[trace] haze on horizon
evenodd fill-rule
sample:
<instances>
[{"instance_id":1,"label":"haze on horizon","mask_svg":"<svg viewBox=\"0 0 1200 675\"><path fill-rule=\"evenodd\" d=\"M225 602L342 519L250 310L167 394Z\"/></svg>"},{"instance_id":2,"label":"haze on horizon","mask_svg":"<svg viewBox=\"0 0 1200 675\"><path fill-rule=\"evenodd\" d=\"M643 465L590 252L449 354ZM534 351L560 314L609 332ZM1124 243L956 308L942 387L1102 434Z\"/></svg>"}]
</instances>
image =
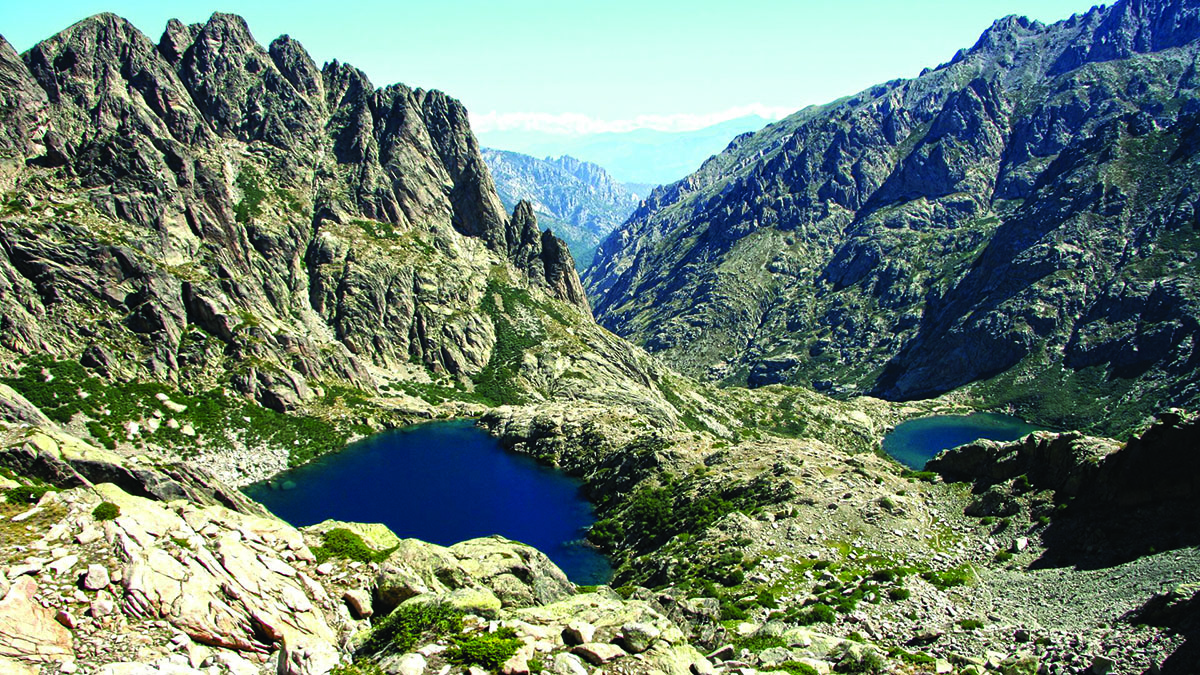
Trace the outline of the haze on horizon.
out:
<instances>
[{"instance_id":1,"label":"haze on horizon","mask_svg":"<svg viewBox=\"0 0 1200 675\"><path fill-rule=\"evenodd\" d=\"M447 0L443 2L346 1L335 5L249 0L225 7L192 0L164 4L145 0L67 0L49 5L5 2L0 8L0 32L19 52L90 15L108 10L128 19L155 41L170 17L190 23L205 21L214 10L243 15L257 40L264 45L284 32L299 40L320 64L335 58L364 70L377 87L395 82L445 91L469 107L475 132L518 131L584 134L648 128L664 131L692 130L751 114L775 120L806 106L823 103L897 77L915 77L922 69L948 61L958 49L970 46L995 19L1014 13L1049 23L1091 8L1090 0L978 0L974 2L853 0L834 4L812 0L748 0L736 4L709 0L646 2L627 0L564 2L552 0Z\"/></svg>"}]
</instances>

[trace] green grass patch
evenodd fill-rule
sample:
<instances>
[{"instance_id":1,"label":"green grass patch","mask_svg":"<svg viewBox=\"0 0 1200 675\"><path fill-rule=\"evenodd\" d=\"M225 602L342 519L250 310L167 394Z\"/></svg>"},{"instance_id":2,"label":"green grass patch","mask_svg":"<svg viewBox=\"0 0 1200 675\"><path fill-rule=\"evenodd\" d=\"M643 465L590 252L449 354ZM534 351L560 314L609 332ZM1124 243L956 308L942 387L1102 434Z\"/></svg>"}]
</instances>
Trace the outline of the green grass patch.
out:
<instances>
[{"instance_id":1,"label":"green grass patch","mask_svg":"<svg viewBox=\"0 0 1200 675\"><path fill-rule=\"evenodd\" d=\"M262 187L263 179L261 174L252 164L242 164L235 182L242 193L242 198L234 207L235 220L239 223L245 224L262 215L262 204L268 195Z\"/></svg>"},{"instance_id":2,"label":"green grass patch","mask_svg":"<svg viewBox=\"0 0 1200 675\"><path fill-rule=\"evenodd\" d=\"M462 629L462 613L446 605L437 603L402 605L378 622L360 648L359 653L377 653L385 651L402 654L411 651L423 637L441 637L456 633Z\"/></svg>"},{"instance_id":3,"label":"green grass patch","mask_svg":"<svg viewBox=\"0 0 1200 675\"><path fill-rule=\"evenodd\" d=\"M52 491L57 491L57 488L47 485L23 485L8 490L5 497L8 503L23 505L35 504L43 497L45 493Z\"/></svg>"},{"instance_id":4,"label":"green grass patch","mask_svg":"<svg viewBox=\"0 0 1200 675\"><path fill-rule=\"evenodd\" d=\"M504 627L493 633L477 633L466 636L457 636L452 639L452 645L446 653L449 661L462 665L475 665L494 672L499 670L507 660L511 658L522 645L522 641L516 637L516 632L512 628Z\"/></svg>"},{"instance_id":5,"label":"green grass patch","mask_svg":"<svg viewBox=\"0 0 1200 675\"><path fill-rule=\"evenodd\" d=\"M311 550L319 564L333 558L338 558L361 562L383 562L395 548L377 551L367 546L359 535L346 528L333 528L323 534L323 544Z\"/></svg>"},{"instance_id":6,"label":"green grass patch","mask_svg":"<svg viewBox=\"0 0 1200 675\"><path fill-rule=\"evenodd\" d=\"M92 514L95 520L102 521L115 520L120 514L120 510L119 506L112 502L104 501L99 504L93 509Z\"/></svg>"}]
</instances>

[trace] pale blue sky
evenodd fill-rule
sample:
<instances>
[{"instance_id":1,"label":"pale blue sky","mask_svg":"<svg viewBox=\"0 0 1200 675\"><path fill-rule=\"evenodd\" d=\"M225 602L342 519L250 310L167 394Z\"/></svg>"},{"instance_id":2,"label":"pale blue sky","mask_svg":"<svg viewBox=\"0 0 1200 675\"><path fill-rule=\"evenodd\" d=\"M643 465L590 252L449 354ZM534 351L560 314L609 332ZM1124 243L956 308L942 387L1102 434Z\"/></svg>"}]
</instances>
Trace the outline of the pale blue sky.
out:
<instances>
[{"instance_id":1,"label":"pale blue sky","mask_svg":"<svg viewBox=\"0 0 1200 675\"><path fill-rule=\"evenodd\" d=\"M1089 0L841 0L742 0L738 2L623 0L493 0L272 2L243 0L239 3L60 0L53 2L0 2L0 31L19 51L91 14L108 10L128 18L157 42L168 17L199 23L216 10L242 14L262 44L285 32L301 41L319 64L335 58L363 69L377 86L395 82L445 91L466 103L477 128L529 119L530 124L617 128L635 119L660 128L692 127L750 111L792 111L813 103L822 103L892 78L916 76L922 68L948 61L957 49L970 46L995 18L1014 13L1049 22L1089 9Z\"/></svg>"}]
</instances>

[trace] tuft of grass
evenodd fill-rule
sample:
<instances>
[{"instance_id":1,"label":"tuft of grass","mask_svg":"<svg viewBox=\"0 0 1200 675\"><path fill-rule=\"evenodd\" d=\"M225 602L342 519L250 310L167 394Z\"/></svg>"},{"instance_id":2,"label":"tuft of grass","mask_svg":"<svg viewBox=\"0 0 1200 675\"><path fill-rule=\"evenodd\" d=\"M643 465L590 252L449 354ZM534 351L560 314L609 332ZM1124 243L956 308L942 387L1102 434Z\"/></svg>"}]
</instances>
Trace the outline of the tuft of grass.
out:
<instances>
[{"instance_id":1,"label":"tuft of grass","mask_svg":"<svg viewBox=\"0 0 1200 675\"><path fill-rule=\"evenodd\" d=\"M98 521L102 521L115 520L120 514L120 510L119 506L111 502L105 501L97 505L92 512L93 517Z\"/></svg>"},{"instance_id":2,"label":"tuft of grass","mask_svg":"<svg viewBox=\"0 0 1200 675\"><path fill-rule=\"evenodd\" d=\"M950 588L969 584L973 581L974 576L969 566L964 564L946 570L925 572L921 576L932 585L941 590L946 590Z\"/></svg>"},{"instance_id":3,"label":"tuft of grass","mask_svg":"<svg viewBox=\"0 0 1200 675\"><path fill-rule=\"evenodd\" d=\"M785 672L791 675L818 675L818 671L813 667L801 662L795 661L784 661L761 672Z\"/></svg>"},{"instance_id":4,"label":"tuft of grass","mask_svg":"<svg viewBox=\"0 0 1200 675\"><path fill-rule=\"evenodd\" d=\"M332 558L338 558L362 562L382 562L394 549L377 551L367 546L359 535L346 528L334 528L323 534L323 544L311 550L319 563L324 562Z\"/></svg>"},{"instance_id":5,"label":"tuft of grass","mask_svg":"<svg viewBox=\"0 0 1200 675\"><path fill-rule=\"evenodd\" d=\"M800 625L811 625L817 623L833 623L836 617L835 613L832 607L822 603L816 603L801 611L796 617L795 622Z\"/></svg>"},{"instance_id":6,"label":"tuft of grass","mask_svg":"<svg viewBox=\"0 0 1200 675\"><path fill-rule=\"evenodd\" d=\"M447 605L438 603L424 604L402 605L378 622L360 649L360 653L378 653L386 650L401 654L411 651L424 635L443 636L462 630L462 613Z\"/></svg>"},{"instance_id":7,"label":"tuft of grass","mask_svg":"<svg viewBox=\"0 0 1200 675\"><path fill-rule=\"evenodd\" d=\"M965 630L976 630L981 629L984 625L983 621L976 619L966 619L958 621L958 625Z\"/></svg>"},{"instance_id":8,"label":"tuft of grass","mask_svg":"<svg viewBox=\"0 0 1200 675\"><path fill-rule=\"evenodd\" d=\"M33 486L23 485L9 490L6 495L6 501L10 503L24 505L37 503L45 493L58 490L52 486L44 485Z\"/></svg>"},{"instance_id":9,"label":"tuft of grass","mask_svg":"<svg viewBox=\"0 0 1200 675\"><path fill-rule=\"evenodd\" d=\"M449 661L463 665L475 665L494 672L499 670L516 652L523 643L517 638L514 629L505 627L493 633L477 633L467 636L457 636L452 639L453 643L446 655Z\"/></svg>"}]
</instances>

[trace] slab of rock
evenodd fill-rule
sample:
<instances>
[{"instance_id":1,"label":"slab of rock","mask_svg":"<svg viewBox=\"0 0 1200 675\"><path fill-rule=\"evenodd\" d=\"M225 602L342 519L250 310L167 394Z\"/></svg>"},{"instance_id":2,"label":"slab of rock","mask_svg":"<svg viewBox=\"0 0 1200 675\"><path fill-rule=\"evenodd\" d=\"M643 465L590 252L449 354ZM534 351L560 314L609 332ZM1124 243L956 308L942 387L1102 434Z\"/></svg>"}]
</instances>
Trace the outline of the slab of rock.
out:
<instances>
[{"instance_id":1,"label":"slab of rock","mask_svg":"<svg viewBox=\"0 0 1200 675\"><path fill-rule=\"evenodd\" d=\"M1108 675L1112 670L1115 664L1113 659L1103 655L1099 655L1094 658L1090 667L1090 673L1093 675Z\"/></svg>"},{"instance_id":2,"label":"slab of rock","mask_svg":"<svg viewBox=\"0 0 1200 675\"><path fill-rule=\"evenodd\" d=\"M55 615L55 620L67 629L74 629L77 625L77 619L69 612L65 610L59 610Z\"/></svg>"},{"instance_id":3,"label":"slab of rock","mask_svg":"<svg viewBox=\"0 0 1200 675\"><path fill-rule=\"evenodd\" d=\"M562 639L567 646L573 646L591 642L595 633L595 627L585 621L577 620L571 620L562 631Z\"/></svg>"},{"instance_id":4,"label":"slab of rock","mask_svg":"<svg viewBox=\"0 0 1200 675\"><path fill-rule=\"evenodd\" d=\"M554 657L552 668L553 672L557 675L588 675L588 670L579 656L566 652L561 652Z\"/></svg>"},{"instance_id":5,"label":"slab of rock","mask_svg":"<svg viewBox=\"0 0 1200 675\"><path fill-rule=\"evenodd\" d=\"M48 565L47 568L51 570L57 575L61 575L68 571L80 560L78 555L71 554L62 557Z\"/></svg>"},{"instance_id":6,"label":"slab of rock","mask_svg":"<svg viewBox=\"0 0 1200 675\"><path fill-rule=\"evenodd\" d=\"M72 635L68 629L55 620L55 613L43 607L34 597L37 590L37 583L29 576L22 576L13 582L0 604L0 657L18 657L27 661L60 661L74 658Z\"/></svg>"},{"instance_id":7,"label":"slab of rock","mask_svg":"<svg viewBox=\"0 0 1200 675\"><path fill-rule=\"evenodd\" d=\"M387 671L396 675L422 675L425 671L427 663L425 657L416 653L410 653L402 656L397 660L390 664Z\"/></svg>"},{"instance_id":8,"label":"slab of rock","mask_svg":"<svg viewBox=\"0 0 1200 675\"><path fill-rule=\"evenodd\" d=\"M102 589L90 603L90 612L93 617L99 619L113 614L116 610L116 606L112 595Z\"/></svg>"},{"instance_id":9,"label":"slab of rock","mask_svg":"<svg viewBox=\"0 0 1200 675\"><path fill-rule=\"evenodd\" d=\"M80 583L85 590L96 591L106 588L110 583L110 577L108 571L104 566L96 564L91 564L81 576Z\"/></svg>"},{"instance_id":10,"label":"slab of rock","mask_svg":"<svg viewBox=\"0 0 1200 675\"><path fill-rule=\"evenodd\" d=\"M637 654L648 650L663 633L652 624L641 622L631 622L623 625L619 636L620 644L630 653Z\"/></svg>"},{"instance_id":11,"label":"slab of rock","mask_svg":"<svg viewBox=\"0 0 1200 675\"><path fill-rule=\"evenodd\" d=\"M354 589L345 591L343 599L350 610L353 617L358 620L362 620L368 618L373 615L373 611L370 594L365 589Z\"/></svg>"},{"instance_id":12,"label":"slab of rock","mask_svg":"<svg viewBox=\"0 0 1200 675\"><path fill-rule=\"evenodd\" d=\"M0 671L6 675L39 675L39 670L35 667L19 661L0 656Z\"/></svg>"},{"instance_id":13,"label":"slab of rock","mask_svg":"<svg viewBox=\"0 0 1200 675\"><path fill-rule=\"evenodd\" d=\"M570 652L578 656L592 665L599 666L627 655L626 651L617 645L606 643L599 643L593 642L575 646Z\"/></svg>"}]
</instances>

